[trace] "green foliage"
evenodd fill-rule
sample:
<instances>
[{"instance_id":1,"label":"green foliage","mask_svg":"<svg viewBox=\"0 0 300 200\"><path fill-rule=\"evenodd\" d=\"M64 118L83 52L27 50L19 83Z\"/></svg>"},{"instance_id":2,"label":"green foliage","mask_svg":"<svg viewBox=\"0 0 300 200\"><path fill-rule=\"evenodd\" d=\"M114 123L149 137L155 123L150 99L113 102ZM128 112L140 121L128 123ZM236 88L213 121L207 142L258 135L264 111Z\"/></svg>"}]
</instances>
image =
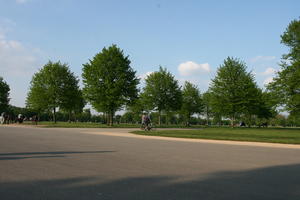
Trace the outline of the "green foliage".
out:
<instances>
[{"instance_id":1,"label":"green foliage","mask_svg":"<svg viewBox=\"0 0 300 200\"><path fill-rule=\"evenodd\" d=\"M15 119L18 115L19 114L21 114L26 117L29 118L37 114L37 113L27 108L25 108L13 106L10 105L7 110L7 113L13 118L11 119Z\"/></svg>"},{"instance_id":2,"label":"green foliage","mask_svg":"<svg viewBox=\"0 0 300 200\"><path fill-rule=\"evenodd\" d=\"M6 111L8 107L9 103L9 93L10 89L8 84L4 81L2 77L0 77L0 112Z\"/></svg>"},{"instance_id":3,"label":"green foliage","mask_svg":"<svg viewBox=\"0 0 300 200\"><path fill-rule=\"evenodd\" d=\"M68 74L70 75L65 78L67 79L66 81L68 84L63 85L65 86L64 90L65 90L64 94L61 97L61 102L60 109L69 113L70 116L73 111L75 113L73 114L82 113L84 107L86 103L84 100L82 92L79 87L78 83L78 79L76 79L74 75L72 75ZM70 117L69 115L69 119L70 121Z\"/></svg>"},{"instance_id":4,"label":"green foliage","mask_svg":"<svg viewBox=\"0 0 300 200\"><path fill-rule=\"evenodd\" d=\"M254 84L254 79L251 73L246 72L246 67L245 63L233 58L228 57L224 62L218 69L216 77L212 81L210 88L211 93L212 91L212 101L214 112L219 113L223 116L228 117L232 119L232 124L234 123L234 119L241 113L250 114L254 114L258 103L257 99L259 91L255 83Z\"/></svg>"},{"instance_id":5,"label":"green foliage","mask_svg":"<svg viewBox=\"0 0 300 200\"><path fill-rule=\"evenodd\" d=\"M258 118L263 119L267 119L267 120L277 115L276 106L276 100L274 100L272 94L268 92L261 92L258 97L258 104L257 109L255 114L257 114Z\"/></svg>"},{"instance_id":6,"label":"green foliage","mask_svg":"<svg viewBox=\"0 0 300 200\"><path fill-rule=\"evenodd\" d=\"M146 79L146 85L143 92L143 96L145 104L147 104L150 109L159 111L159 116L163 110L166 112L179 110L181 106L182 100L182 96L180 88L177 81L172 74L165 69L160 67L159 71L153 73L149 75ZM159 123L160 125L160 118Z\"/></svg>"},{"instance_id":7,"label":"green foliage","mask_svg":"<svg viewBox=\"0 0 300 200\"><path fill-rule=\"evenodd\" d=\"M213 111L212 107L213 107L212 103L213 99L212 99L213 97L211 91L207 90L209 91L207 91L202 95L203 105L203 112L206 117L206 125L209 125L210 123L210 119L213 115Z\"/></svg>"},{"instance_id":8,"label":"green foliage","mask_svg":"<svg viewBox=\"0 0 300 200\"><path fill-rule=\"evenodd\" d=\"M136 113L132 112L128 112L124 113L121 119L123 123L131 123L131 124L135 122L135 117ZM141 119L139 118L138 120L140 121Z\"/></svg>"},{"instance_id":9,"label":"green foliage","mask_svg":"<svg viewBox=\"0 0 300 200\"><path fill-rule=\"evenodd\" d=\"M273 93L273 97L278 100L278 105L284 106L287 111L293 115L299 113L300 115L300 66L300 20L293 20L288 26L286 30L281 37L281 43L282 43L289 47L289 52L282 57L281 70L277 74L273 81L268 85L268 89Z\"/></svg>"},{"instance_id":10,"label":"green foliage","mask_svg":"<svg viewBox=\"0 0 300 200\"><path fill-rule=\"evenodd\" d=\"M190 119L191 115L196 114L200 114L203 110L203 103L199 89L196 86L189 82L185 82L182 93L182 100L181 113L185 116L187 126L190 122Z\"/></svg>"},{"instance_id":11,"label":"green foliage","mask_svg":"<svg viewBox=\"0 0 300 200\"><path fill-rule=\"evenodd\" d=\"M283 59L288 60L288 59L292 61L299 61L300 57L300 19L298 20L294 20L291 22L290 23L285 31L281 37L281 43L285 44L288 48L289 46L289 50L288 54L283 55Z\"/></svg>"},{"instance_id":12,"label":"green foliage","mask_svg":"<svg viewBox=\"0 0 300 200\"><path fill-rule=\"evenodd\" d=\"M127 110L128 110L141 116L143 112L148 111L149 111L149 107L148 109L147 105L145 101L147 99L143 97L144 94L143 93L139 95L138 98L133 101L127 108Z\"/></svg>"},{"instance_id":13,"label":"green foliage","mask_svg":"<svg viewBox=\"0 0 300 200\"><path fill-rule=\"evenodd\" d=\"M78 84L79 81L69 69L67 64L62 64L59 62L54 63L50 61L45 65L36 73L34 75L32 79L26 102L28 108L32 109L38 112L53 111L54 116L54 120L56 123L56 109L58 108L69 112L82 109L84 105L81 93Z\"/></svg>"},{"instance_id":14,"label":"green foliage","mask_svg":"<svg viewBox=\"0 0 300 200\"><path fill-rule=\"evenodd\" d=\"M84 109L82 113L79 114L77 118L79 118L80 121L86 122L90 122L92 117L91 111L88 107L88 109Z\"/></svg>"},{"instance_id":15,"label":"green foliage","mask_svg":"<svg viewBox=\"0 0 300 200\"><path fill-rule=\"evenodd\" d=\"M82 75L83 79L84 87L83 91L85 99L99 112L104 112L110 114L110 123L113 124L113 119L114 113L118 110L122 108L122 106L130 104L137 96L138 92L137 85L139 84L139 80L136 76L136 72L130 67L130 61L128 56L124 56L124 52L115 45L102 49L102 52L98 53L94 58L87 63L83 65L83 71Z\"/></svg>"},{"instance_id":16,"label":"green foliage","mask_svg":"<svg viewBox=\"0 0 300 200\"><path fill-rule=\"evenodd\" d=\"M278 105L284 106L286 110L290 112L290 114L296 113L300 113L300 66L300 61L296 61L289 64L289 65L285 63L282 63L282 71L278 72L276 77L275 77L273 82L272 82L268 85L268 89L273 93L274 98L278 100Z\"/></svg>"}]
</instances>

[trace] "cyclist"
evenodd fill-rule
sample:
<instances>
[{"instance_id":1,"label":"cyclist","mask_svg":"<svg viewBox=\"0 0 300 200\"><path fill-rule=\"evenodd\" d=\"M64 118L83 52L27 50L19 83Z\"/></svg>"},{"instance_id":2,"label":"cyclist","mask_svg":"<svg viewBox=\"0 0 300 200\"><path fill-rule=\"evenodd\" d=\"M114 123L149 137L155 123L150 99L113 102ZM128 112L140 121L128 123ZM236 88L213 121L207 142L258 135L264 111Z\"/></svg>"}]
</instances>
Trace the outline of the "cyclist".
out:
<instances>
[{"instance_id":1,"label":"cyclist","mask_svg":"<svg viewBox=\"0 0 300 200\"><path fill-rule=\"evenodd\" d=\"M149 115L146 114L148 113L143 113L142 118L142 126L144 129L145 130L150 130L151 128L150 123L151 125L151 121Z\"/></svg>"}]
</instances>

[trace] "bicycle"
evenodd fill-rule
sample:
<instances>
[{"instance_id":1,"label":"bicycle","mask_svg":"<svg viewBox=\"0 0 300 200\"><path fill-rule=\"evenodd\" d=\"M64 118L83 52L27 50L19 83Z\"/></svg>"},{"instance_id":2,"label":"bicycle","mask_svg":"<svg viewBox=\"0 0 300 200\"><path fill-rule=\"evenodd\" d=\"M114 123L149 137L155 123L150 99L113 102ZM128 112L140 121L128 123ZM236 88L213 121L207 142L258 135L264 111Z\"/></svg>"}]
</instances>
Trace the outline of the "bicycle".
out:
<instances>
[{"instance_id":1,"label":"bicycle","mask_svg":"<svg viewBox=\"0 0 300 200\"><path fill-rule=\"evenodd\" d=\"M141 130L150 131L152 130L153 131L157 130L156 129L154 125L155 124L149 123L148 125L142 124L141 129Z\"/></svg>"}]
</instances>

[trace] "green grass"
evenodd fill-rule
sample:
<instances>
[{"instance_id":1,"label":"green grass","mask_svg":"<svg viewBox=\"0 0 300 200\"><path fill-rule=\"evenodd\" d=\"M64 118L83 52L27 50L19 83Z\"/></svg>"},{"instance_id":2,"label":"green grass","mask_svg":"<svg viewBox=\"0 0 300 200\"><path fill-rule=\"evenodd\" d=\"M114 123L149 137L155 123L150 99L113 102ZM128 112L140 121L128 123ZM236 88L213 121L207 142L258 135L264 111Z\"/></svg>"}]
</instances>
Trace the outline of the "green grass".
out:
<instances>
[{"instance_id":1,"label":"green grass","mask_svg":"<svg viewBox=\"0 0 300 200\"><path fill-rule=\"evenodd\" d=\"M264 142L273 143L296 144L300 144L300 129L292 128L202 128L204 129L190 130L170 130L148 131L149 132L143 131L135 131L132 133L143 135L149 135L169 137L186 138L210 139L217 140L224 140L241 141Z\"/></svg>"},{"instance_id":2,"label":"green grass","mask_svg":"<svg viewBox=\"0 0 300 200\"><path fill-rule=\"evenodd\" d=\"M38 123L39 126L47 128L138 128L141 126L137 124L114 124L113 127L109 126L105 124L97 123L79 122L70 122L72 123L66 122L59 122L55 123L53 122L43 121ZM32 125L32 123L30 122L24 122L24 125Z\"/></svg>"},{"instance_id":3,"label":"green grass","mask_svg":"<svg viewBox=\"0 0 300 200\"><path fill-rule=\"evenodd\" d=\"M118 124L114 123L113 127L109 126L105 124L90 122L70 122L72 123L66 122L60 122L55 123L51 121L43 121L38 123L38 125L39 125L46 128L89 128L139 128L142 126L139 124L124 124L126 123ZM154 127L161 128L186 128L186 126L182 125L175 125L171 124L173 125L166 125L156 126ZM29 121L25 122L24 121L24 125L32 125L32 122L27 122ZM204 127L199 125L200 126L193 126L193 128L197 128Z\"/></svg>"}]
</instances>

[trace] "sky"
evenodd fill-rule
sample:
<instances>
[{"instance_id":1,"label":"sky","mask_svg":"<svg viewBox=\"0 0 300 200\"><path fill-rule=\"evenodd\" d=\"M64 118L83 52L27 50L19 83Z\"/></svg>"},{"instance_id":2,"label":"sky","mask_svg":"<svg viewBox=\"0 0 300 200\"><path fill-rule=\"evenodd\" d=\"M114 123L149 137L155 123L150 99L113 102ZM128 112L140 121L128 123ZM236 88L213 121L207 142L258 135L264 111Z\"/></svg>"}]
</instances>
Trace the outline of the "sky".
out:
<instances>
[{"instance_id":1,"label":"sky","mask_svg":"<svg viewBox=\"0 0 300 200\"><path fill-rule=\"evenodd\" d=\"M141 78L141 88L144 79L149 74L158 70L160 66L167 68L182 85L185 81L189 81L197 85L201 92L205 92L208 88L211 81L215 76L217 69L228 56L236 58L246 63L248 71L255 75L256 82L262 88L271 81L275 74L280 68L279 64L282 55L288 51L287 47L280 43L280 36L291 21L300 17L300 0L294 0L230 0L222 1L211 0L207 1L195 0L90 0L83 1L77 0L0 0L0 75L10 86L10 104L17 106L24 106L32 75L45 65L49 60L67 63L72 71L81 79L82 65L86 63L105 47L115 44L124 51L131 61L131 67L136 70L137 76Z\"/></svg>"}]
</instances>

